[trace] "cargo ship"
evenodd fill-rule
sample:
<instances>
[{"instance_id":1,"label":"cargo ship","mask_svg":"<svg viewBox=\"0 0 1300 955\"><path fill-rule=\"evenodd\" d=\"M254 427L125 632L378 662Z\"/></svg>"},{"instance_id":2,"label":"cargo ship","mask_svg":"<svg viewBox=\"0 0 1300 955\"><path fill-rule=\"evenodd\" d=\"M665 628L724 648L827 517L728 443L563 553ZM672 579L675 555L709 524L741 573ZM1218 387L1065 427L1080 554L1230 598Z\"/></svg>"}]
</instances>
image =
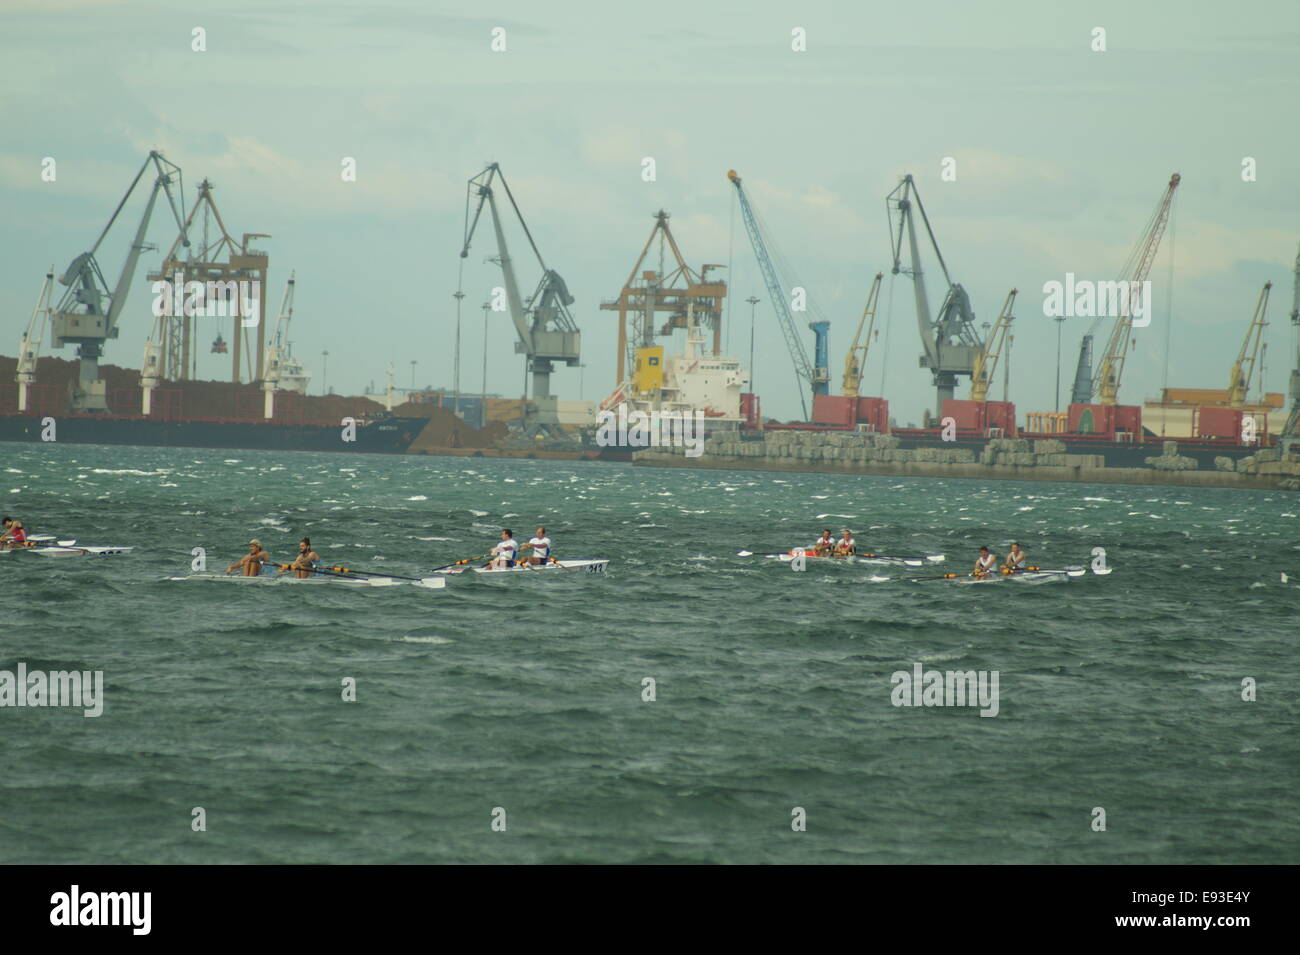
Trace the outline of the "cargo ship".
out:
<instances>
[{"instance_id":1,"label":"cargo ship","mask_svg":"<svg viewBox=\"0 0 1300 955\"><path fill-rule=\"evenodd\" d=\"M212 381L165 382L153 391L149 415L144 414L139 371L102 365L109 411L89 413L68 410L77 363L42 357L38 372L40 384L29 387L24 409L20 411L16 385L0 385L0 441L179 447L406 454L443 409L400 406L391 411L369 397L308 396L295 391L278 392L271 418L264 417L265 397L258 386ZM0 381L12 381L16 359L0 356Z\"/></svg>"}]
</instances>

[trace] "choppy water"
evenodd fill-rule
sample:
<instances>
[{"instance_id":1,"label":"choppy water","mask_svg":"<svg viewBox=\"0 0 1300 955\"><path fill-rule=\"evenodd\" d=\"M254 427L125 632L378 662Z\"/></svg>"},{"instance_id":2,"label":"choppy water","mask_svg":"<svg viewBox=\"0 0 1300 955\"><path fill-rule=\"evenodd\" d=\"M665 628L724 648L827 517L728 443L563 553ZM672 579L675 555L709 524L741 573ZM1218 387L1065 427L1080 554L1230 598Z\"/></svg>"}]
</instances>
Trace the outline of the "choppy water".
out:
<instances>
[{"instance_id":1,"label":"choppy water","mask_svg":"<svg viewBox=\"0 0 1300 955\"><path fill-rule=\"evenodd\" d=\"M883 862L1280 863L1300 860L1300 713L1296 613L1300 605L1300 551L1296 494L636 468L602 464L0 444L0 507L33 531L138 548L126 558L48 559L28 554L0 556L7 624L0 634L0 668L103 670L107 702L97 720L68 709L0 709L0 862ZM212 568L225 568L255 535L280 559L307 533L326 561L410 574L483 551L504 523L526 537L539 521L550 527L561 557L612 557L606 576L456 578L446 590L247 587L161 581L188 572L192 547L206 547ZM863 549L946 552L949 569L966 569L978 545L1021 540L1034 562L1087 564L1100 545L1115 573L1052 584L871 581L870 576L925 572L893 567L790 567L734 554L809 543L822 526L848 526ZM983 719L975 708L892 706L890 674L923 667L1000 672L1000 714ZM192 808L206 809L207 832L191 831ZM1258 701L1241 701L1244 677L1258 681ZM356 679L358 702L342 702L341 682ZM807 832L791 831L793 808L806 810ZM1106 832L1091 830L1093 807L1106 809ZM643 679L656 680L656 701L642 702ZM506 831L491 830L495 808L505 809Z\"/></svg>"}]
</instances>

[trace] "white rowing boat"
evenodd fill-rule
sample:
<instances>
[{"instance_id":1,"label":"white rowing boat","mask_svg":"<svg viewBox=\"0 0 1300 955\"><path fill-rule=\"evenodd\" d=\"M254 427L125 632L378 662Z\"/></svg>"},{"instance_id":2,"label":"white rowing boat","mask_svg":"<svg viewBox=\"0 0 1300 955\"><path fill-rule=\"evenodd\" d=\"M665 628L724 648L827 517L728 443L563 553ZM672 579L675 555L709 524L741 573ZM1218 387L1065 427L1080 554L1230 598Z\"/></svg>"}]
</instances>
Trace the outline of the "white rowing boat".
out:
<instances>
[{"instance_id":1,"label":"white rowing boat","mask_svg":"<svg viewBox=\"0 0 1300 955\"><path fill-rule=\"evenodd\" d=\"M450 568L442 569L435 572L447 575L461 574L471 570L475 573L484 574L523 573L538 573L554 571L577 571L589 573L603 573L606 569L610 560L604 559L565 559L555 563L539 564L517 564L512 567L495 568L483 566Z\"/></svg>"},{"instance_id":2,"label":"white rowing boat","mask_svg":"<svg viewBox=\"0 0 1300 955\"><path fill-rule=\"evenodd\" d=\"M1064 568L1062 569L1044 569L1029 571L1024 571L1008 574L999 573L981 577L966 576L954 578L958 583L967 584L986 584L1006 580L1024 583L1041 582L1055 580L1067 580L1071 578L1084 576L1087 572L1084 568Z\"/></svg>"},{"instance_id":3,"label":"white rowing boat","mask_svg":"<svg viewBox=\"0 0 1300 955\"><path fill-rule=\"evenodd\" d=\"M803 554L805 560L826 561L830 563L850 564L902 565L916 567L944 562L946 558L941 554L933 554L908 556L861 554L849 555L821 555ZM792 552L779 554L764 554L765 558L788 563L796 560L796 555ZM745 557L750 555L741 552Z\"/></svg>"},{"instance_id":4,"label":"white rowing boat","mask_svg":"<svg viewBox=\"0 0 1300 955\"><path fill-rule=\"evenodd\" d=\"M164 578L169 582L196 581L221 582L255 586L302 585L316 586L321 585L340 586L356 588L373 587L389 587L407 584L428 589L440 589L446 586L446 578L434 577L411 581L380 577L368 577L318 576L302 579L286 575L282 576L265 575L253 577L217 574L192 574L185 576Z\"/></svg>"},{"instance_id":5,"label":"white rowing boat","mask_svg":"<svg viewBox=\"0 0 1300 955\"><path fill-rule=\"evenodd\" d=\"M134 547L130 546L68 546L57 545L24 549L30 553L56 557L71 556L107 556L127 554L133 551Z\"/></svg>"}]
</instances>

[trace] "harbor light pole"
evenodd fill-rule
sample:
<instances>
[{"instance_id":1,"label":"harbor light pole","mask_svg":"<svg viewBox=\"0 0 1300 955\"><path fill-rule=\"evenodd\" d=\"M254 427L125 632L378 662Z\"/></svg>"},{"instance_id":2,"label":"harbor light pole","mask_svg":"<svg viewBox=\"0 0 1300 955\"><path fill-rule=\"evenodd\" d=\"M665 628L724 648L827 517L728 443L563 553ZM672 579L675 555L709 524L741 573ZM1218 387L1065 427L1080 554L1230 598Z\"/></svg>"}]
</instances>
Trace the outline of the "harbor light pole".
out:
<instances>
[{"instance_id":1,"label":"harbor light pole","mask_svg":"<svg viewBox=\"0 0 1300 955\"><path fill-rule=\"evenodd\" d=\"M1056 316L1054 320L1057 324L1056 374L1055 401L1055 411L1059 413L1060 409L1060 378L1061 356L1061 337L1062 327L1066 316Z\"/></svg>"},{"instance_id":2,"label":"harbor light pole","mask_svg":"<svg viewBox=\"0 0 1300 955\"><path fill-rule=\"evenodd\" d=\"M453 412L459 415L460 379L461 335L461 306L465 293L458 290L454 295L456 302L456 320L453 386L454 395L453 402Z\"/></svg>"},{"instance_id":3,"label":"harbor light pole","mask_svg":"<svg viewBox=\"0 0 1300 955\"><path fill-rule=\"evenodd\" d=\"M323 363L322 386L324 395L328 395L328 356L329 354L328 350L323 350L322 353Z\"/></svg>"},{"instance_id":4,"label":"harbor light pole","mask_svg":"<svg viewBox=\"0 0 1300 955\"><path fill-rule=\"evenodd\" d=\"M749 363L751 380L750 383L750 393L754 394L754 339L756 306L761 299L752 294L746 301L751 305L751 324L750 347Z\"/></svg>"},{"instance_id":5,"label":"harbor light pole","mask_svg":"<svg viewBox=\"0 0 1300 955\"><path fill-rule=\"evenodd\" d=\"M418 360L410 360L411 370L411 391L415 392L415 377L416 367L418 363Z\"/></svg>"},{"instance_id":6,"label":"harbor light pole","mask_svg":"<svg viewBox=\"0 0 1300 955\"><path fill-rule=\"evenodd\" d=\"M481 397L481 408L480 427L486 427L487 421L486 398L486 380L488 333L488 318L491 307L491 300L483 302L484 316L483 355Z\"/></svg>"}]
</instances>

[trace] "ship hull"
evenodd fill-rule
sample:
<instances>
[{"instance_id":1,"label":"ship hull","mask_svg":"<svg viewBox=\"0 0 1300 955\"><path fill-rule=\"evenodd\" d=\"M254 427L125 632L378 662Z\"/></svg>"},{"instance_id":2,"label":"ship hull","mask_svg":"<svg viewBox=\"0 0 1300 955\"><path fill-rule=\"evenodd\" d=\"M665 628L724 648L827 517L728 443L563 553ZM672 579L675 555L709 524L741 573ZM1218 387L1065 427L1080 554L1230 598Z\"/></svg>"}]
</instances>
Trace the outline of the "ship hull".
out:
<instances>
[{"instance_id":1,"label":"ship hull","mask_svg":"<svg viewBox=\"0 0 1300 955\"><path fill-rule=\"evenodd\" d=\"M168 421L108 416L64 415L53 419L55 442L64 444L127 445L150 447L181 447L253 450L326 451L356 453L404 453L427 423L427 418L384 418L357 425L351 442L342 426L228 421ZM0 442L40 443L45 439L44 419L27 415L0 415Z\"/></svg>"}]
</instances>

